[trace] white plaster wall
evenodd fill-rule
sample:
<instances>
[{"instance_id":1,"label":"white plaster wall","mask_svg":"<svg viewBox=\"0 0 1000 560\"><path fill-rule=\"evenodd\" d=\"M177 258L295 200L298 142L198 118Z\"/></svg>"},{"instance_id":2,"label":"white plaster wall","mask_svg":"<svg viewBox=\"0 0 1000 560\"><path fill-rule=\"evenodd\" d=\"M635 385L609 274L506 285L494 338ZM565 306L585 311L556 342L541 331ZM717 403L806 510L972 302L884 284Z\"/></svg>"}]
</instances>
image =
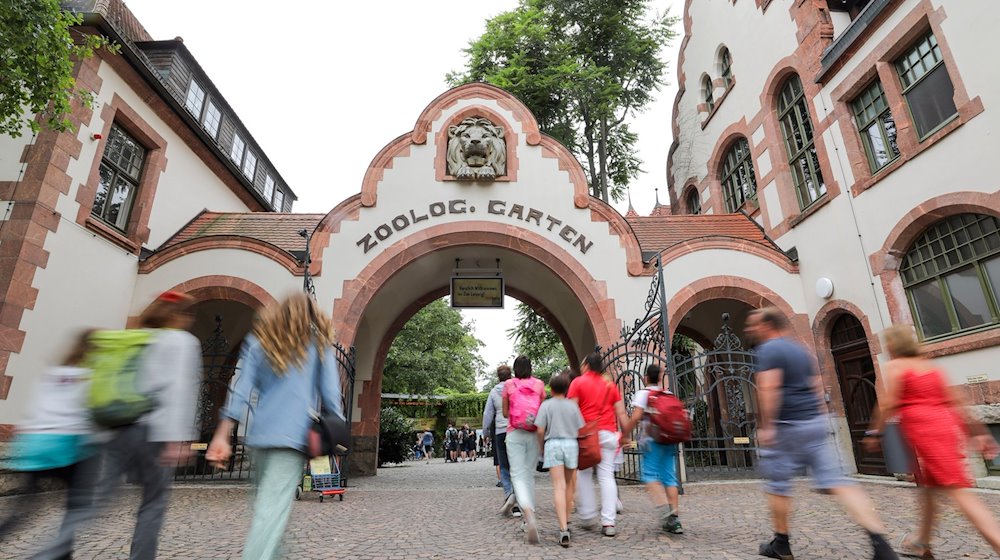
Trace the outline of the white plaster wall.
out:
<instances>
[{"instance_id":1,"label":"white plaster wall","mask_svg":"<svg viewBox=\"0 0 1000 560\"><path fill-rule=\"evenodd\" d=\"M21 131L23 135L17 139L5 134L0 134L0 181L14 181L18 179L23 165L20 160L25 147L32 141L32 134L29 126L25 125Z\"/></svg>"},{"instance_id":2,"label":"white plaster wall","mask_svg":"<svg viewBox=\"0 0 1000 560\"><path fill-rule=\"evenodd\" d=\"M46 367L61 360L76 333L87 327L123 328L129 312L129 300L137 269L136 257L127 254L117 246L64 219L60 224L57 234L49 234L45 247L50 253L46 269L37 269L32 285L39 292L34 309L25 311L20 328L27 333L21 353L12 354L6 373L14 378L7 400L0 400L0 424L17 423L30 401L35 376Z\"/></svg>"},{"instance_id":3,"label":"white plaster wall","mask_svg":"<svg viewBox=\"0 0 1000 560\"><path fill-rule=\"evenodd\" d=\"M116 93L150 125L166 142L167 165L158 182L149 222L150 237L146 245L154 250L187 223L202 209L224 212L248 211L248 207L240 200L204 162L125 82L109 65L102 63L98 73L103 81L89 129L96 132L103 129L105 124L101 116L104 104L109 103ZM81 182L85 182L95 159L102 155L97 153L97 142L90 139L88 130L81 130L80 140L85 144L78 164L71 167L74 179L70 196L65 198L75 204L75 191Z\"/></svg>"},{"instance_id":4,"label":"white plaster wall","mask_svg":"<svg viewBox=\"0 0 1000 560\"><path fill-rule=\"evenodd\" d=\"M690 3L689 13L692 20L691 35L684 52L685 93L681 99L676 117L680 130L680 144L673 158L674 166L671 172L676 189L682 189L685 180L692 176L702 179L708 172L706 164L723 130L744 118L748 123L760 108L760 96L766 80L777 61L793 52L797 47L795 22L791 19L786 2L775 2L764 12L753 2L732 2L728 0L699 0ZM720 78L717 59L719 48L723 44L728 47L732 55L735 83L704 130L700 127L705 115L697 113L697 104L702 103L700 77L707 72L713 79Z\"/></svg>"}]
</instances>

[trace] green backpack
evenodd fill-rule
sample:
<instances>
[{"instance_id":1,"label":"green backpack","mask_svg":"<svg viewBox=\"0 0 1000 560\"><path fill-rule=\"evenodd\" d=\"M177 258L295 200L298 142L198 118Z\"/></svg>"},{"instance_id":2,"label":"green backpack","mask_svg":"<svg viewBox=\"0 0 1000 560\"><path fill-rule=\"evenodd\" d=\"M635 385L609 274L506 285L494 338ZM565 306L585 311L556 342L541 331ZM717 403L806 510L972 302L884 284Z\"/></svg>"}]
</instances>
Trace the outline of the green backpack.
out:
<instances>
[{"instance_id":1,"label":"green backpack","mask_svg":"<svg viewBox=\"0 0 1000 560\"><path fill-rule=\"evenodd\" d=\"M92 371L88 405L93 422L101 427L113 428L133 424L143 415L155 408L156 402L153 396L140 393L137 386L142 356L154 337L150 330L100 330L90 336L92 349L85 358L85 363Z\"/></svg>"}]
</instances>

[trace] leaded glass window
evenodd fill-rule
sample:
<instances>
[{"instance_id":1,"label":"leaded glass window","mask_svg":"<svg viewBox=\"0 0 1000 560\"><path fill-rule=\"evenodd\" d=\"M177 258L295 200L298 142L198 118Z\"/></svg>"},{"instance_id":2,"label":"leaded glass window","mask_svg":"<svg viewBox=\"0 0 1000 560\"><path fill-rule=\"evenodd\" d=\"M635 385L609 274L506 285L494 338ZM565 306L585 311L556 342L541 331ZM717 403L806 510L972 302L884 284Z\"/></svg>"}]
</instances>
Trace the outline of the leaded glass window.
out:
<instances>
[{"instance_id":1,"label":"leaded glass window","mask_svg":"<svg viewBox=\"0 0 1000 560\"><path fill-rule=\"evenodd\" d=\"M715 104L713 93L713 88L711 80L708 76L704 76L702 82L702 92L708 112L710 113L714 110Z\"/></svg>"},{"instance_id":2,"label":"leaded glass window","mask_svg":"<svg viewBox=\"0 0 1000 560\"><path fill-rule=\"evenodd\" d=\"M933 338L1000 323L1000 220L992 216L980 214L958 214L935 223L916 240L903 259L900 274L919 330L924 338Z\"/></svg>"},{"instance_id":3,"label":"leaded glass window","mask_svg":"<svg viewBox=\"0 0 1000 560\"><path fill-rule=\"evenodd\" d=\"M235 133L230 152L230 159L239 166L242 162L245 149L245 143L239 135Z\"/></svg>"},{"instance_id":4,"label":"leaded glass window","mask_svg":"<svg viewBox=\"0 0 1000 560\"><path fill-rule=\"evenodd\" d=\"M245 156L242 167L242 170L245 176L252 181L254 180L255 173L257 165L257 157L251 150L247 150Z\"/></svg>"},{"instance_id":5,"label":"leaded glass window","mask_svg":"<svg viewBox=\"0 0 1000 560\"><path fill-rule=\"evenodd\" d=\"M726 153L722 169L722 180L723 192L727 210L735 213L747 200L756 199L757 188L750 149L746 138L739 138Z\"/></svg>"},{"instance_id":6,"label":"leaded glass window","mask_svg":"<svg viewBox=\"0 0 1000 560\"><path fill-rule=\"evenodd\" d=\"M851 103L860 134L862 139L872 172L877 172L899 156L899 150L896 139L897 135L897 129L880 82L876 80Z\"/></svg>"},{"instance_id":7,"label":"leaded glass window","mask_svg":"<svg viewBox=\"0 0 1000 560\"><path fill-rule=\"evenodd\" d=\"M275 181L270 175L266 175L264 183L264 190L263 194L265 199L269 201L272 199L275 189Z\"/></svg>"},{"instance_id":8,"label":"leaded glass window","mask_svg":"<svg viewBox=\"0 0 1000 560\"><path fill-rule=\"evenodd\" d=\"M894 62L903 88L903 95L906 100L920 139L924 139L957 114L957 109L954 102L954 88L943 59L940 48L933 33L928 33L899 58Z\"/></svg>"},{"instance_id":9,"label":"leaded glass window","mask_svg":"<svg viewBox=\"0 0 1000 560\"><path fill-rule=\"evenodd\" d=\"M777 107L779 119L794 184L801 210L808 207L827 192L823 179L813 138L813 128L801 81L796 74L787 80L780 94Z\"/></svg>"},{"instance_id":10,"label":"leaded glass window","mask_svg":"<svg viewBox=\"0 0 1000 560\"><path fill-rule=\"evenodd\" d=\"M203 124L205 129L213 139L217 137L221 122L222 114L218 107L211 101L209 101L205 113Z\"/></svg>"},{"instance_id":11,"label":"leaded glass window","mask_svg":"<svg viewBox=\"0 0 1000 560\"><path fill-rule=\"evenodd\" d=\"M205 99L205 93L201 86L192 80L189 84L185 100L185 106L191 114L198 118L200 118Z\"/></svg>"},{"instance_id":12,"label":"leaded glass window","mask_svg":"<svg viewBox=\"0 0 1000 560\"><path fill-rule=\"evenodd\" d=\"M112 125L99 169L99 182L92 211L92 215L123 232L126 230L131 208L139 183L147 151L133 138L116 125Z\"/></svg>"},{"instance_id":13,"label":"leaded glass window","mask_svg":"<svg viewBox=\"0 0 1000 560\"><path fill-rule=\"evenodd\" d=\"M732 62L730 53L728 49L723 49L723 50L720 56L720 68L721 76L727 89L732 85Z\"/></svg>"}]
</instances>

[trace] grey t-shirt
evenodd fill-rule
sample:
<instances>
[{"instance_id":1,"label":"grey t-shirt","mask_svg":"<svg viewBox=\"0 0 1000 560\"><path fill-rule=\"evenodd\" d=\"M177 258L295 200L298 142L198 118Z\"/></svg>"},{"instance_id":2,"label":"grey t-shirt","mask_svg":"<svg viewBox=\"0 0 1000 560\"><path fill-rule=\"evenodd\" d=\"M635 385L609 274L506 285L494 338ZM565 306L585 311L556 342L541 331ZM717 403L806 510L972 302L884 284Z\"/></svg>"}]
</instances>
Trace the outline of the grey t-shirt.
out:
<instances>
[{"instance_id":1,"label":"grey t-shirt","mask_svg":"<svg viewBox=\"0 0 1000 560\"><path fill-rule=\"evenodd\" d=\"M757 372L778 369L782 370L782 390L781 409L777 419L783 421L808 420L820 414L820 402L813 385L813 377L817 375L812 356L802 345L786 338L782 337L766 341L757 347Z\"/></svg>"},{"instance_id":2,"label":"grey t-shirt","mask_svg":"<svg viewBox=\"0 0 1000 560\"><path fill-rule=\"evenodd\" d=\"M577 439L579 430L585 424L576 401L565 398L553 397L544 401L536 414L535 425L545 432L545 440L556 438L566 438Z\"/></svg>"}]
</instances>

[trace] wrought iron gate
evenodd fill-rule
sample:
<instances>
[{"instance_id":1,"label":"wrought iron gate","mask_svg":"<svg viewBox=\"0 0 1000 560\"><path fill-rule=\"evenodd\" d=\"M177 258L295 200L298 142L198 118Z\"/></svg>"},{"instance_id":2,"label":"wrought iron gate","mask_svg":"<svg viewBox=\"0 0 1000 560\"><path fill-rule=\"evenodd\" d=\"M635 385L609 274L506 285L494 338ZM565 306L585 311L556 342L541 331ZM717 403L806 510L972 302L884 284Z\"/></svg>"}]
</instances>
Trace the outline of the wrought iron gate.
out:
<instances>
[{"instance_id":1,"label":"wrought iron gate","mask_svg":"<svg viewBox=\"0 0 1000 560\"><path fill-rule=\"evenodd\" d=\"M205 452L218 423L219 411L226 401L231 381L238 372L239 347L229 350L229 342L223 332L221 316L215 316L216 326L209 338L202 345L202 379L198 394L198 403L195 415L195 423L199 438L193 447L197 453L189 464L176 467L174 480L232 480L249 479L252 469L251 455L244 444L245 429L252 416L249 408L241 414L242 418L232 436L233 455L226 470L219 471L208 465L204 458ZM342 394L342 402L348 425L351 426L355 375L356 352L353 346L347 349L335 342L333 349L340 371ZM345 486L348 478L346 456L339 459L342 470L342 482Z\"/></svg>"},{"instance_id":2,"label":"wrought iron gate","mask_svg":"<svg viewBox=\"0 0 1000 560\"><path fill-rule=\"evenodd\" d=\"M693 421L693 440L684 445L683 466L687 480L752 476L756 461L756 388L753 381L753 353L744 349L739 338L729 325L729 314L723 314L721 331L715 338L714 348L695 354L683 347L674 352L666 327L667 323L661 267L658 261L659 270L651 285L645 304L646 314L630 327L622 328L622 340L602 354L605 370L620 390L627 410L631 413L633 396L644 385L644 370L651 364L660 365L662 373L661 386L671 388L685 404ZM617 473L618 479L639 482L641 470L641 454L636 448L624 450L624 460Z\"/></svg>"}]
</instances>

